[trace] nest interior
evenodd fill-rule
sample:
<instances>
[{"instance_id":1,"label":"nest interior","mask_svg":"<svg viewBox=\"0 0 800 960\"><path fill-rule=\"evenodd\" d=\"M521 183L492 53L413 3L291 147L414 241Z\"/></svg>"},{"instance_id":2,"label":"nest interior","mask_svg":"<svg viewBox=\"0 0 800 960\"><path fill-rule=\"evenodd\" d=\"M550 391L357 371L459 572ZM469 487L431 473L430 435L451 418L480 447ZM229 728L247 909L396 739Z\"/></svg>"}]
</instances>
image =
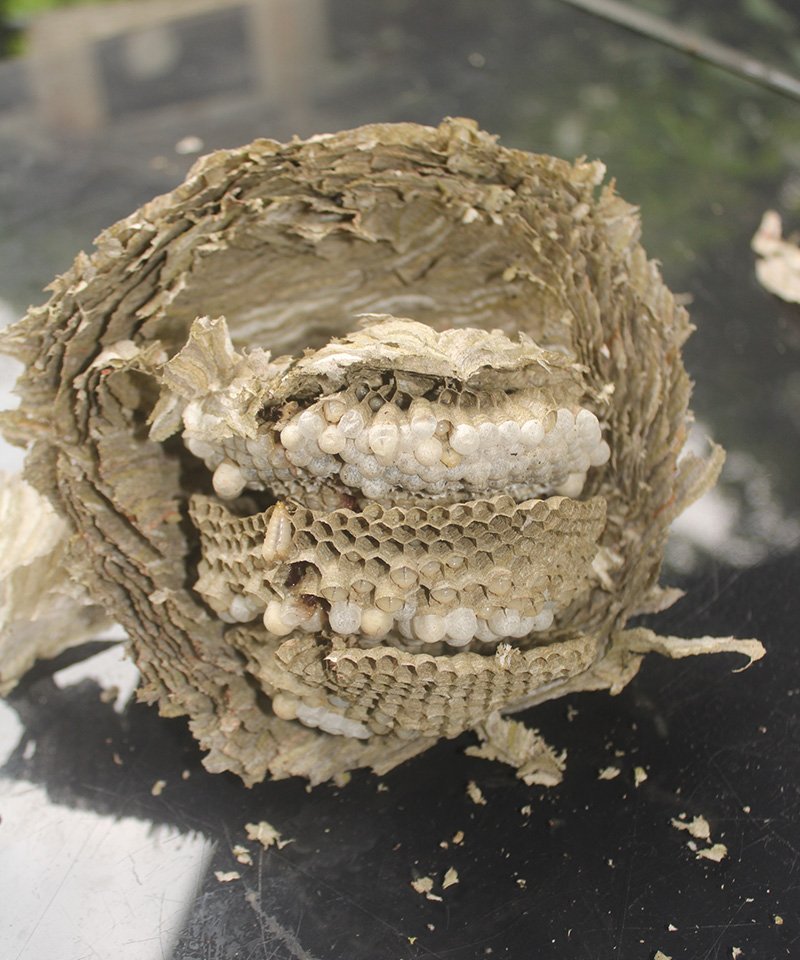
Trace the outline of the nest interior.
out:
<instances>
[{"instance_id":1,"label":"nest interior","mask_svg":"<svg viewBox=\"0 0 800 960\"><path fill-rule=\"evenodd\" d=\"M23 406L4 420L5 435L29 447L26 475L68 522L71 575L125 627L144 680L140 695L170 716L187 715L212 771L231 770L248 783L297 773L317 782L364 764L382 771L503 709L514 709L573 689L621 686L636 672L643 638L624 627L633 614L659 607L658 577L669 522L717 477L722 455L716 447L706 461L684 454L690 387L680 350L692 327L640 245L637 211L617 196L599 163L565 161L501 147L471 122L455 119L432 128L408 124L375 125L283 145L266 139L201 159L176 191L155 199L99 236L92 256L80 255L70 270L52 283L52 297L5 334L3 347L28 365L18 386ZM490 653L448 651L438 656L384 644L362 649L325 633L279 636L259 626L226 624L195 589L202 560L200 535L188 514L217 509L208 473L177 439L154 440L149 427L165 362L185 347L196 318L224 316L235 349L297 355L351 332L362 313L410 317L438 331L476 328L526 336L548 350L568 353L582 372L585 405L600 421L611 452L607 464L589 471L578 502L604 505L588 575L536 640L502 645ZM334 732L313 718L322 698L344 719ZM296 721L298 701L317 728ZM248 510L264 512L265 499Z\"/></svg>"}]
</instances>

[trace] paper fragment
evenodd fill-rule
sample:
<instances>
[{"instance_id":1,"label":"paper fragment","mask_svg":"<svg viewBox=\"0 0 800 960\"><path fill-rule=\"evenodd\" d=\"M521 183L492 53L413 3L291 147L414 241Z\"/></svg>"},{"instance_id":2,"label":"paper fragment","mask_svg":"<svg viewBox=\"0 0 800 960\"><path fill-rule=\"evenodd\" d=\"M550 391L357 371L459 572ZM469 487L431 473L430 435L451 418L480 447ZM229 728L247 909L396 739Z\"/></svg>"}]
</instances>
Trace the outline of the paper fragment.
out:
<instances>
[{"instance_id":1,"label":"paper fragment","mask_svg":"<svg viewBox=\"0 0 800 960\"><path fill-rule=\"evenodd\" d=\"M451 886L459 883L459 877L457 871L451 866L445 873L442 883L442 889L446 889Z\"/></svg>"},{"instance_id":2,"label":"paper fragment","mask_svg":"<svg viewBox=\"0 0 800 960\"><path fill-rule=\"evenodd\" d=\"M412 888L417 892L424 895L429 900L438 902L442 902L442 897L432 892L433 886L433 880L430 876L425 876L411 881Z\"/></svg>"},{"instance_id":3,"label":"paper fragment","mask_svg":"<svg viewBox=\"0 0 800 960\"><path fill-rule=\"evenodd\" d=\"M530 786L536 784L550 787L558 785L562 781L566 760L566 751L558 753L548 745L538 730L526 727L522 722L504 718L496 712L488 717L485 722L475 729L482 742L480 746L469 746L465 751L468 755L490 760L499 760L516 768L517 777Z\"/></svg>"},{"instance_id":4,"label":"paper fragment","mask_svg":"<svg viewBox=\"0 0 800 960\"><path fill-rule=\"evenodd\" d=\"M248 839L259 842L266 849L274 845L280 850L289 844L295 842L294 839L283 840L280 832L271 824L266 821L261 821L258 823L247 823L245 827Z\"/></svg>"},{"instance_id":5,"label":"paper fragment","mask_svg":"<svg viewBox=\"0 0 800 960\"><path fill-rule=\"evenodd\" d=\"M710 837L710 826L707 820L702 816L696 816L689 822L684 822L678 819L672 819L671 823L673 827L679 830L686 831L694 838L707 841Z\"/></svg>"},{"instance_id":6,"label":"paper fragment","mask_svg":"<svg viewBox=\"0 0 800 960\"><path fill-rule=\"evenodd\" d=\"M722 843L716 843L709 847L701 849L696 853L696 859L707 859L715 862L719 862L727 856L728 850L726 845Z\"/></svg>"},{"instance_id":7,"label":"paper fragment","mask_svg":"<svg viewBox=\"0 0 800 960\"><path fill-rule=\"evenodd\" d=\"M238 862L244 865L252 865L253 862L251 853L247 848L242 845L236 844L232 849L232 853Z\"/></svg>"},{"instance_id":8,"label":"paper fragment","mask_svg":"<svg viewBox=\"0 0 800 960\"><path fill-rule=\"evenodd\" d=\"M597 778L599 780L612 780L618 777L621 772L620 768L613 766L607 766L599 771Z\"/></svg>"},{"instance_id":9,"label":"paper fragment","mask_svg":"<svg viewBox=\"0 0 800 960\"><path fill-rule=\"evenodd\" d=\"M90 640L111 625L111 620L101 608L91 603L88 594L71 580L69 563L70 537L67 523L56 514L50 502L22 478L0 472L0 696L7 695L36 660L53 658L69 647ZM100 697L111 697L113 691L107 690Z\"/></svg>"},{"instance_id":10,"label":"paper fragment","mask_svg":"<svg viewBox=\"0 0 800 960\"><path fill-rule=\"evenodd\" d=\"M482 806L488 804L480 788L475 781L469 781L466 790L467 794L474 804Z\"/></svg>"},{"instance_id":11,"label":"paper fragment","mask_svg":"<svg viewBox=\"0 0 800 960\"><path fill-rule=\"evenodd\" d=\"M780 216L777 212L770 210L765 212L758 230L752 240L752 248L762 259L756 261L756 274L761 285L771 293L790 303L800 303L800 246L796 240L782 238L782 224Z\"/></svg>"},{"instance_id":12,"label":"paper fragment","mask_svg":"<svg viewBox=\"0 0 800 960\"><path fill-rule=\"evenodd\" d=\"M421 894L425 894L429 892L433 889L433 879L428 876L424 876L412 881L411 880L411 885L415 891Z\"/></svg>"}]
</instances>

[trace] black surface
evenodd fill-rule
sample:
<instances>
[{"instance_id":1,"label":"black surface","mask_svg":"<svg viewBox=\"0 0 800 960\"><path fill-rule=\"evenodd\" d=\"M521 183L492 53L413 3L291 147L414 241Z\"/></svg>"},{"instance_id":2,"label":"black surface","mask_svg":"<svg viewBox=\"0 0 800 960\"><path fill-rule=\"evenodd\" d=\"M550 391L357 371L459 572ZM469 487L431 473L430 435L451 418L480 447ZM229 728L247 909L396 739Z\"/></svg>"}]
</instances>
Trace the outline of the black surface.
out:
<instances>
[{"instance_id":1,"label":"black surface","mask_svg":"<svg viewBox=\"0 0 800 960\"><path fill-rule=\"evenodd\" d=\"M381 779L360 771L347 786L306 789L296 780L245 788L233 777L207 775L184 721L161 719L151 708L130 704L118 714L92 679L55 683L52 666L42 665L13 693L0 718L12 745L0 778L0 878L13 893L0 902L0 926L14 960L75 960L86 957L176 960L476 958L634 960L662 951L675 959L728 960L737 946L744 960L800 956L798 786L800 563L797 484L800 479L800 319L757 287L748 242L766 206L800 215L797 106L553 3L336 3L325 6L328 54L299 120L294 107L225 95L226 69L208 101L203 91L176 112L156 82L136 92L136 111L78 139L46 130L29 110L0 120L0 296L17 311L107 223L180 180L191 159L175 153L174 144L189 134L202 137L208 150L265 135L282 138L379 119L436 121L446 114L472 114L510 145L569 155L603 155L626 198L643 206L645 241L675 288L690 292L697 331L687 349L698 418L730 451L719 494L683 525L670 552L668 579L687 588L687 597L653 622L666 634L758 636L768 647L768 658L738 675L739 658L647 659L639 677L621 695L585 694L542 706L524 717L569 757L564 782L555 789L527 788L508 769L463 755L471 736L444 743ZM670 819L704 815L729 854L720 864L697 859ZM254 854L254 866L236 864L230 847L245 841L244 824L266 818L294 843ZM739 12L725 23L726 39L784 55L789 40ZM14 889L12 872L21 868L21 830L41 860L45 877ZM123 831L139 824L152 869L144 875L124 844ZM411 879L432 876L444 901L431 902L410 888ZM206 855L180 860L181 839L203 845ZM481 786L487 805L476 806L465 793L470 779ZM708 4L696 15L709 30L722 6ZM100 922L128 899L132 917ZM452 865L461 882L441 892L439 882ZM221 884L213 872L236 869L242 878ZM622 771L614 781L596 779L609 764ZM85 893L78 876L90 877L97 864L97 882ZM635 766L644 766L649 779L634 788ZM71 848L69 831L87 837Z\"/></svg>"},{"instance_id":2,"label":"black surface","mask_svg":"<svg viewBox=\"0 0 800 960\"><path fill-rule=\"evenodd\" d=\"M88 681L60 691L45 674L24 682L11 699L27 730L3 774L43 786L52 803L199 832L219 843L171 956L185 960L214 957L337 958L428 957L647 957L658 947L674 957L729 957L735 945L748 957L792 957L797 947L798 651L785 619L792 601L782 585L800 575L800 557L795 555L740 574L719 568L693 587L693 606L661 618L664 628L719 633L746 628L766 642L771 656L742 675L730 675L736 659L668 662L652 657L635 683L616 698L591 693L544 705L525 716L570 757L564 783L556 789L527 788L506 768L464 756L470 735L443 744L380 780L360 772L346 787L322 786L308 794L298 780L262 785L247 791L232 777L205 774L182 721L161 720L149 707L131 706L119 717ZM730 853L721 864L696 860L684 835L669 824L682 814L705 816ZM244 839L243 824L266 818L295 843L258 854L252 868L238 865L229 850ZM408 885L415 876L440 877L454 865L461 882L443 892L443 903L426 901ZM465 794L469 779L481 785L487 804L478 807ZM239 869L242 880L220 885L212 871ZM600 782L596 774L608 764L620 767L619 778ZM163 776L170 784L159 798L149 794L152 783ZM648 781L633 787L635 766L647 769ZM22 759L29 738L38 744L33 759ZM189 769L190 779L176 782L176 772ZM461 845L451 843L458 829L466 834Z\"/></svg>"}]
</instances>

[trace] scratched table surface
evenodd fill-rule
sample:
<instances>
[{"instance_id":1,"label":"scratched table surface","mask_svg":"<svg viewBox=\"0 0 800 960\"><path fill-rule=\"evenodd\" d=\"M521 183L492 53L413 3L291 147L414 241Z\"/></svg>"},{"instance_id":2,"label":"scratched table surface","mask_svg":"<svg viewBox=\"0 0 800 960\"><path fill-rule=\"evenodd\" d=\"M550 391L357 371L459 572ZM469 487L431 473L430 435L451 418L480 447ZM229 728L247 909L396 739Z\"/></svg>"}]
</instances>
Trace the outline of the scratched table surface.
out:
<instances>
[{"instance_id":1,"label":"scratched table surface","mask_svg":"<svg viewBox=\"0 0 800 960\"><path fill-rule=\"evenodd\" d=\"M342 0L190 0L166 6L149 1L46 14L16 40L22 56L0 61L0 309L7 322L44 297L41 290L102 227L179 182L198 153L264 136L282 139L379 120L436 122L445 114L474 116L506 144L561 155L603 157L623 196L642 207L644 243L689 305L698 329L686 349L698 429L713 434L730 452L721 485L678 522L665 565L665 581L685 588L688 596L655 621L663 633L758 636L769 655L743 674L730 656L668 662L653 656L622 695L581 694L537 708L524 717L569 757L564 781L556 789L528 788L506 767L465 756L471 734L440 745L381 779L361 771L346 785L307 789L295 779L245 789L234 777L208 775L183 720L166 720L135 701L136 671L114 643L91 645L35 669L0 707L0 953L10 960L312 960L607 958L778 958L800 956L798 786L800 515L800 315L757 286L749 242L765 208L800 226L799 104L554 1L493 3ZM664 0L657 9L788 70L800 63L798 28L789 0L733 5ZM703 815L728 854L720 863L697 858L689 834L671 825ZM245 824L267 820L291 843L266 850L246 839ZM410 881L428 876L440 901L415 892ZM5 361L0 376L8 400L15 369ZM3 448L3 467L17 469L19 453ZM253 864L238 863L232 849L246 845ZM477 805L466 793L472 780L486 801ZM441 888L450 867L459 883Z\"/></svg>"}]
</instances>

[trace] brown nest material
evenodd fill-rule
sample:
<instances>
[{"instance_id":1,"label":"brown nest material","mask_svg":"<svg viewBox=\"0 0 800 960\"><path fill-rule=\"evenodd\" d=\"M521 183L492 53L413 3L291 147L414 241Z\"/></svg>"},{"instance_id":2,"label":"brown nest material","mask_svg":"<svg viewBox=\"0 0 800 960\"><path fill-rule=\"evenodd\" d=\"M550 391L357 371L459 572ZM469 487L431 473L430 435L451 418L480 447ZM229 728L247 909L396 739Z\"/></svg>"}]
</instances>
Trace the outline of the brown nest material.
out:
<instances>
[{"instance_id":1,"label":"brown nest material","mask_svg":"<svg viewBox=\"0 0 800 960\"><path fill-rule=\"evenodd\" d=\"M574 690L624 687L650 649L675 656L725 649L761 656L756 641L680 640L625 626L634 614L662 609L673 595L657 584L669 523L717 479L723 452L714 446L707 461L685 452L690 384L680 356L691 325L640 246L638 216L603 180L602 164L565 161L504 148L467 120L447 120L436 129L408 124L376 125L284 144L263 140L201 159L181 186L101 233L95 250L52 283L52 297L5 334L4 349L24 361L21 411L6 415L5 433L29 448L25 475L66 522L64 567L95 604L124 626L144 682L139 694L169 716L187 715L212 771L232 770L246 782L298 774L317 782L366 764L382 772L445 737L492 724L491 718Z\"/></svg>"}]
</instances>

